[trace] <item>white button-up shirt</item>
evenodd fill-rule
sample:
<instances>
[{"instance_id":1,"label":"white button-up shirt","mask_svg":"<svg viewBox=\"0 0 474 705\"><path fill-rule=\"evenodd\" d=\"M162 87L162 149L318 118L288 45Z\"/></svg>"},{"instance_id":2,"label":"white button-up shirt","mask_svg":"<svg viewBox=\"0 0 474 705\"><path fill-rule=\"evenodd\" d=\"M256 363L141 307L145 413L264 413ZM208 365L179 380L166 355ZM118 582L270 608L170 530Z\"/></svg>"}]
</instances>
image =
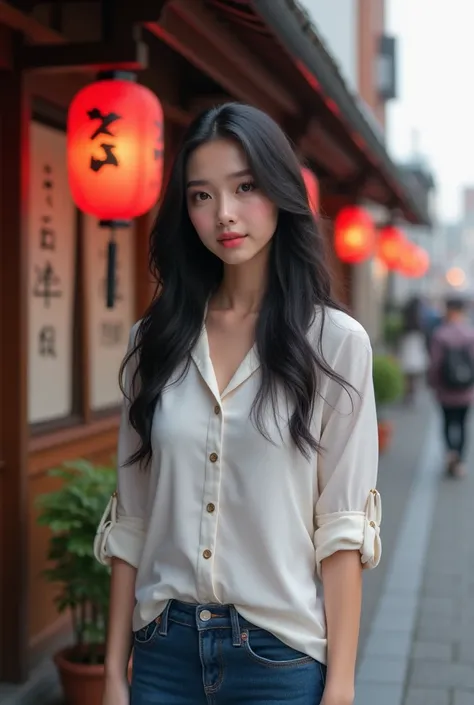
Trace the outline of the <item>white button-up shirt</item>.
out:
<instances>
[{"instance_id":1,"label":"white button-up shirt","mask_svg":"<svg viewBox=\"0 0 474 705\"><path fill-rule=\"evenodd\" d=\"M123 410L118 449L118 491L106 511L96 539L96 556L105 563L115 556L138 568L133 629L138 630L159 616L170 598L197 604L233 604L243 617L274 634L289 645L321 661L326 661L326 626L320 579L321 560L340 550L358 550L364 567L374 567L380 559L380 498L375 489L378 462L377 425L372 376L372 355L368 336L362 327L345 313L329 310L323 331L322 350L328 365L357 389L357 393L321 375L320 396L316 399L312 427L324 450L307 458L295 447L288 429L288 415L283 397L279 400L279 429L270 403L265 426L271 442L257 430L250 411L260 383L259 359L255 346L245 358L221 396L211 362L205 325L196 345L188 371L182 380L166 387L152 423L152 459L148 470L122 464L137 447L137 436L129 424L127 403ZM317 347L321 320L318 314L307 336Z\"/></svg>"}]
</instances>

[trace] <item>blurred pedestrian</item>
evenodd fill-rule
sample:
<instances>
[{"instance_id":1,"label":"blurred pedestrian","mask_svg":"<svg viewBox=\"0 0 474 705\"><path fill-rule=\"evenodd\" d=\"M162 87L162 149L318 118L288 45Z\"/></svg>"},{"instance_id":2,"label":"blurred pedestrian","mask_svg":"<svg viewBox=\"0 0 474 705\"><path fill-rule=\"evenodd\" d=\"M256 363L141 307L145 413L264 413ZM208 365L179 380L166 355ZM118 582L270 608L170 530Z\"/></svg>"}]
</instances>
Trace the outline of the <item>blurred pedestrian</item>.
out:
<instances>
[{"instance_id":1,"label":"blurred pedestrian","mask_svg":"<svg viewBox=\"0 0 474 705\"><path fill-rule=\"evenodd\" d=\"M105 705L129 705L126 672L133 624L133 670L130 705L321 705L352 704L361 601L362 567L376 567L380 557L380 498L375 488L378 458L371 346L365 330L332 300L330 276L324 257L324 239L310 208L300 165L285 135L271 118L251 106L228 104L209 110L191 125L172 169L151 240L151 261L161 288L141 322L134 327L122 369L125 400L119 438L118 488L99 528L95 548L98 559L112 566Z\"/></svg>"},{"instance_id":2,"label":"blurred pedestrian","mask_svg":"<svg viewBox=\"0 0 474 705\"><path fill-rule=\"evenodd\" d=\"M447 451L446 466L447 472L459 478L465 474L464 461L466 441L466 423L469 411L474 400L474 327L469 321L466 315L466 302L460 298L450 298L446 304L446 315L444 323L436 329L432 337L430 349L431 353L431 360L429 372L429 381L434 390L442 411L444 423L444 437Z\"/></svg>"},{"instance_id":3,"label":"blurred pedestrian","mask_svg":"<svg viewBox=\"0 0 474 705\"><path fill-rule=\"evenodd\" d=\"M405 403L414 404L420 384L426 375L429 360L426 343L426 333L423 324L421 300L417 297L409 299L402 311L402 331L399 351L400 363L405 379Z\"/></svg>"}]
</instances>

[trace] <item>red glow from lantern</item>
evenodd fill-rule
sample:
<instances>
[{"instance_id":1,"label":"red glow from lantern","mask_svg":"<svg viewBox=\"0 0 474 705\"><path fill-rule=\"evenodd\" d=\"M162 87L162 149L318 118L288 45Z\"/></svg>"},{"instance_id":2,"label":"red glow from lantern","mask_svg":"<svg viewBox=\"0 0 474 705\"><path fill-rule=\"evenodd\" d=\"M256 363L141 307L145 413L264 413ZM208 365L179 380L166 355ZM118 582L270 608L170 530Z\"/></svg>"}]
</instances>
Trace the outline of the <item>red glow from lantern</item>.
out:
<instances>
[{"instance_id":1,"label":"red glow from lantern","mask_svg":"<svg viewBox=\"0 0 474 705\"><path fill-rule=\"evenodd\" d=\"M163 174L163 112L159 101L149 89L130 81L110 79L98 81L87 86L77 93L70 106L67 125L69 182L74 201L79 209L102 220L130 220L148 211L155 205L161 190Z\"/></svg>"},{"instance_id":2,"label":"red glow from lantern","mask_svg":"<svg viewBox=\"0 0 474 705\"><path fill-rule=\"evenodd\" d=\"M312 211L315 216L319 213L319 184L317 178L313 172L309 169L305 167L301 169L307 192L309 204Z\"/></svg>"},{"instance_id":3,"label":"red glow from lantern","mask_svg":"<svg viewBox=\"0 0 474 705\"><path fill-rule=\"evenodd\" d=\"M402 263L404 249L406 244L406 240L401 230L393 226L387 226L379 232L377 243L377 256L389 270L398 270Z\"/></svg>"},{"instance_id":4,"label":"red glow from lantern","mask_svg":"<svg viewBox=\"0 0 474 705\"><path fill-rule=\"evenodd\" d=\"M407 242L405 246L402 258L402 262L400 268L401 273L408 277L415 278L422 278L427 272L430 265L430 261L428 253L425 250L411 242Z\"/></svg>"},{"instance_id":5,"label":"red glow from lantern","mask_svg":"<svg viewBox=\"0 0 474 705\"><path fill-rule=\"evenodd\" d=\"M336 254L341 261L352 264L360 263L371 257L374 251L376 238L374 225L372 220L368 213L362 208L354 206L350 206L342 209L337 215L334 226L334 245Z\"/></svg>"}]
</instances>

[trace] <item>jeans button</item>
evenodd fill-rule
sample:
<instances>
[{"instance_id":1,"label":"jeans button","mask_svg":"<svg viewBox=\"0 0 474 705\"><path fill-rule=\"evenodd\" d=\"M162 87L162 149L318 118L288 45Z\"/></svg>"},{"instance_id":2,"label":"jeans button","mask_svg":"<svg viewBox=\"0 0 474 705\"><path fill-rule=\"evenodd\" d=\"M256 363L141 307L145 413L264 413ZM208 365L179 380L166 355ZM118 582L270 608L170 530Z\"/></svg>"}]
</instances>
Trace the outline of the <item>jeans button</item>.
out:
<instances>
[{"instance_id":1,"label":"jeans button","mask_svg":"<svg viewBox=\"0 0 474 705\"><path fill-rule=\"evenodd\" d=\"M211 619L211 615L212 616L210 611L205 609L200 612L199 616L202 621L208 621Z\"/></svg>"}]
</instances>

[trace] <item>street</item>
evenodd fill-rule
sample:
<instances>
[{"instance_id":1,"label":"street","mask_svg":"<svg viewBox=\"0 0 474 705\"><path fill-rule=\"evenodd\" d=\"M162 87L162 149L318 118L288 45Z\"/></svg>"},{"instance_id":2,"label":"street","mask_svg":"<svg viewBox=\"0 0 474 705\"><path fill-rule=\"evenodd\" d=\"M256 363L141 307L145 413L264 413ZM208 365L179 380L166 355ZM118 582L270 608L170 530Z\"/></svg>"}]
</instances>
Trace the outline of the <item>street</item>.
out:
<instances>
[{"instance_id":1,"label":"street","mask_svg":"<svg viewBox=\"0 0 474 705\"><path fill-rule=\"evenodd\" d=\"M385 553L379 574L367 575L357 688L356 705L474 705L474 605L474 547L470 539L474 532L474 479L472 475L474 448L472 443L467 464L471 474L463 482L445 478L442 473L443 452L438 432L439 420L429 396L425 393L414 409L399 409L395 414L397 429L394 447L381 462L379 483L384 501L383 537ZM469 426L474 434L474 418Z\"/></svg>"}]
</instances>

